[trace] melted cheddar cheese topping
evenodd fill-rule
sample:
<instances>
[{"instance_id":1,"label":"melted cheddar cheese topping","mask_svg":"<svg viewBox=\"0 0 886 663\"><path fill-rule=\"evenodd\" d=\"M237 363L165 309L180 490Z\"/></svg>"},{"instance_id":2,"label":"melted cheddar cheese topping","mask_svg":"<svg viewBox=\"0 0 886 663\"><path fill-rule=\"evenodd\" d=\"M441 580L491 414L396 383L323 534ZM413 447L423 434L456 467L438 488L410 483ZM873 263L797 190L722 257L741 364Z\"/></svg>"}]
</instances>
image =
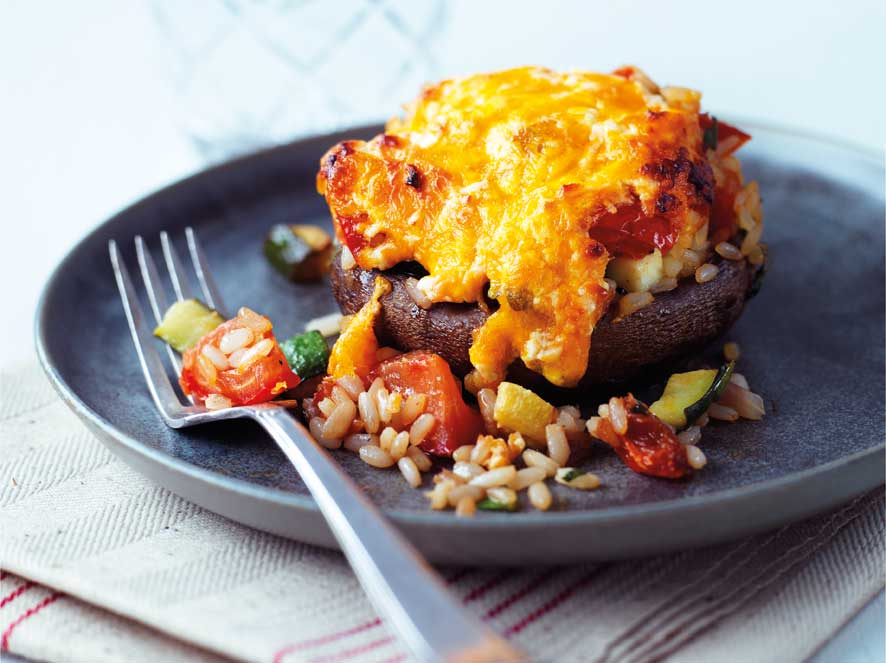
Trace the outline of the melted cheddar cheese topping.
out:
<instances>
[{"instance_id":1,"label":"melted cheddar cheese topping","mask_svg":"<svg viewBox=\"0 0 886 663\"><path fill-rule=\"evenodd\" d=\"M709 221L714 182L703 144L698 93L682 88L658 88L639 71L628 67L612 75L581 72L560 74L541 68L529 67L445 81L427 88L406 109L405 117L390 120L384 134L369 141L346 141L332 148L322 159L316 186L329 202L338 237L362 268L388 269L403 261L417 261L429 272L418 284L430 301L490 303L494 312L476 334L469 354L481 384L502 381L509 365L517 358L557 386L574 386L585 372L593 329L615 294L604 279L608 261L615 256L641 257L658 248L663 255L674 246L689 247L694 234Z\"/></svg>"}]
</instances>

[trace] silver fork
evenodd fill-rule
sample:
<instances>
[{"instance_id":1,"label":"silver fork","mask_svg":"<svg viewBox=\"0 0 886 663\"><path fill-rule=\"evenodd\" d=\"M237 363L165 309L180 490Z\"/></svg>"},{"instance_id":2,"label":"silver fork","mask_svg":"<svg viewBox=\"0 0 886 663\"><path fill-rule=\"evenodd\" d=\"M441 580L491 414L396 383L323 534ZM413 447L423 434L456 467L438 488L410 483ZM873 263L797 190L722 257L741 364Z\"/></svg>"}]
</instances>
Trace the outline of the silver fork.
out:
<instances>
[{"instance_id":1,"label":"silver fork","mask_svg":"<svg viewBox=\"0 0 886 663\"><path fill-rule=\"evenodd\" d=\"M183 404L171 383L131 279L114 240L109 241L109 253L128 323L149 391L164 421L173 429L227 419L248 418L260 423L300 474L317 503L370 600L396 633L420 661L455 663L526 661L525 656L471 615L451 595L436 572L378 510L357 485L313 439L301 423L279 405L272 403L210 411L198 404ZM223 302L193 228L186 228L186 238L191 259L205 302L226 316ZM137 257L153 313L158 323L168 306L157 268L141 236L135 238ZM182 264L167 233L160 233L163 254L177 299L182 300L192 296ZM168 356L177 374L181 368L178 357L167 345Z\"/></svg>"}]
</instances>

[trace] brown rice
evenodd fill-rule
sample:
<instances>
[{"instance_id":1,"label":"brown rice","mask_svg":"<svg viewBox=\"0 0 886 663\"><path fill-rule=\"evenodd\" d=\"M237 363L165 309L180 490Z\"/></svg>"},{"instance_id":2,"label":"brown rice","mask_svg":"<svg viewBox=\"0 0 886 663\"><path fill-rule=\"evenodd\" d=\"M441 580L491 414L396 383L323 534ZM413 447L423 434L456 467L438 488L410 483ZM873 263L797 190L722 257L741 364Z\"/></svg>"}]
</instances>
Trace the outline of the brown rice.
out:
<instances>
[{"instance_id":1,"label":"brown rice","mask_svg":"<svg viewBox=\"0 0 886 663\"><path fill-rule=\"evenodd\" d=\"M411 487L416 488L420 486L422 482L419 470L415 462L410 457L402 457L397 462L397 466L404 478Z\"/></svg>"},{"instance_id":2,"label":"brown rice","mask_svg":"<svg viewBox=\"0 0 886 663\"><path fill-rule=\"evenodd\" d=\"M548 454L552 460L561 466L566 465L571 452L569 443L566 437L565 431L563 426L559 424L550 424L545 427L545 433L548 449Z\"/></svg>"},{"instance_id":3,"label":"brown rice","mask_svg":"<svg viewBox=\"0 0 886 663\"><path fill-rule=\"evenodd\" d=\"M378 446L370 445L364 445L359 450L359 455L362 460L371 466L378 468L390 468L395 462L392 456L386 451Z\"/></svg>"},{"instance_id":4,"label":"brown rice","mask_svg":"<svg viewBox=\"0 0 886 663\"><path fill-rule=\"evenodd\" d=\"M528 496L531 504L538 510L545 511L551 506L552 500L552 496L548 487L544 482L537 482L529 486L528 491Z\"/></svg>"},{"instance_id":5,"label":"brown rice","mask_svg":"<svg viewBox=\"0 0 886 663\"><path fill-rule=\"evenodd\" d=\"M719 267L711 263L705 263L696 269L695 274L695 279L697 283L706 283L713 280L719 274Z\"/></svg>"}]
</instances>

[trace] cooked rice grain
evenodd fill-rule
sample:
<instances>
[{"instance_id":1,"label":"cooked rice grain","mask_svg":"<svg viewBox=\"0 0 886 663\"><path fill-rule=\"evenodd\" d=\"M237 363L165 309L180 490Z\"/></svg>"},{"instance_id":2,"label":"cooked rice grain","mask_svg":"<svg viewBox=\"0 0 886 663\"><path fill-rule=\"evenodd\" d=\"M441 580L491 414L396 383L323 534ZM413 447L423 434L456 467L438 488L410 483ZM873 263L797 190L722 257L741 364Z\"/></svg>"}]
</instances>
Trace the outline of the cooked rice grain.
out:
<instances>
[{"instance_id":1,"label":"cooked rice grain","mask_svg":"<svg viewBox=\"0 0 886 663\"><path fill-rule=\"evenodd\" d=\"M701 429L697 426L691 426L677 435L678 441L684 445L697 445L701 438Z\"/></svg>"},{"instance_id":2,"label":"cooked rice grain","mask_svg":"<svg viewBox=\"0 0 886 663\"><path fill-rule=\"evenodd\" d=\"M534 483L544 480L547 476L546 468L541 467L529 467L518 470L513 480L507 485L515 491L523 490Z\"/></svg>"},{"instance_id":3,"label":"cooked rice grain","mask_svg":"<svg viewBox=\"0 0 886 663\"><path fill-rule=\"evenodd\" d=\"M468 484L484 488L489 488L507 485L513 480L516 475L516 469L512 464L508 466L497 468L475 477L470 480Z\"/></svg>"},{"instance_id":4,"label":"cooked rice grain","mask_svg":"<svg viewBox=\"0 0 886 663\"><path fill-rule=\"evenodd\" d=\"M436 424L436 420L435 416L429 413L424 413L417 418L412 424L409 431L409 440L411 445L420 445L433 430Z\"/></svg>"},{"instance_id":5,"label":"cooked rice grain","mask_svg":"<svg viewBox=\"0 0 886 663\"><path fill-rule=\"evenodd\" d=\"M517 494L513 489L506 487L495 487L487 490L487 497L500 504L510 507L516 504L517 498Z\"/></svg>"},{"instance_id":6,"label":"cooked rice grain","mask_svg":"<svg viewBox=\"0 0 886 663\"><path fill-rule=\"evenodd\" d=\"M402 457L397 462L397 466L404 478L411 487L417 488L421 485L422 481L419 470L414 461L408 457Z\"/></svg>"},{"instance_id":7,"label":"cooked rice grain","mask_svg":"<svg viewBox=\"0 0 886 663\"><path fill-rule=\"evenodd\" d=\"M473 517L476 512L476 500L469 496L464 496L458 503L456 507L456 516L461 517Z\"/></svg>"},{"instance_id":8,"label":"cooked rice grain","mask_svg":"<svg viewBox=\"0 0 886 663\"><path fill-rule=\"evenodd\" d=\"M637 292L624 295L619 301L619 310L618 317L623 318L647 306L653 302L654 298L652 294L648 292Z\"/></svg>"},{"instance_id":9,"label":"cooked rice grain","mask_svg":"<svg viewBox=\"0 0 886 663\"><path fill-rule=\"evenodd\" d=\"M230 367L228 359L220 349L210 344L206 344L201 350L201 354L211 361L217 370L225 370Z\"/></svg>"},{"instance_id":10,"label":"cooked rice grain","mask_svg":"<svg viewBox=\"0 0 886 663\"><path fill-rule=\"evenodd\" d=\"M483 467L477 464L469 462L458 461L453 464L452 472L466 481L470 481L472 479L485 473L486 471Z\"/></svg>"},{"instance_id":11,"label":"cooked rice grain","mask_svg":"<svg viewBox=\"0 0 886 663\"><path fill-rule=\"evenodd\" d=\"M379 443L378 436L366 433L349 434L344 440L343 447L347 450L358 454L360 448L367 445L373 445L378 446Z\"/></svg>"},{"instance_id":12,"label":"cooked rice grain","mask_svg":"<svg viewBox=\"0 0 886 663\"><path fill-rule=\"evenodd\" d=\"M537 509L543 511L548 510L552 502L552 496L548 487L544 482L537 482L529 486L528 491L528 496L531 504Z\"/></svg>"},{"instance_id":13,"label":"cooked rice grain","mask_svg":"<svg viewBox=\"0 0 886 663\"><path fill-rule=\"evenodd\" d=\"M428 472L432 467L432 462L429 456L423 452L419 447L411 447L407 449L406 454L416 465L420 472Z\"/></svg>"},{"instance_id":14,"label":"cooked rice grain","mask_svg":"<svg viewBox=\"0 0 886 663\"><path fill-rule=\"evenodd\" d=\"M686 448L688 462L691 467L696 470L700 470L706 465L707 461L706 457L702 450L693 445L688 445Z\"/></svg>"},{"instance_id":15,"label":"cooked rice grain","mask_svg":"<svg viewBox=\"0 0 886 663\"><path fill-rule=\"evenodd\" d=\"M695 279L697 283L706 283L715 279L719 272L719 267L711 263L706 263L695 269Z\"/></svg>"},{"instance_id":16,"label":"cooked rice grain","mask_svg":"<svg viewBox=\"0 0 886 663\"><path fill-rule=\"evenodd\" d=\"M394 465L394 458L386 451L378 446L370 445L364 445L359 450L360 459L369 465L378 468L388 468Z\"/></svg>"},{"instance_id":17,"label":"cooked rice grain","mask_svg":"<svg viewBox=\"0 0 886 663\"><path fill-rule=\"evenodd\" d=\"M614 431L618 434L623 435L627 432L628 424L627 413L624 407L623 401L617 397L611 397L608 404L609 421Z\"/></svg>"},{"instance_id":18,"label":"cooked rice grain","mask_svg":"<svg viewBox=\"0 0 886 663\"><path fill-rule=\"evenodd\" d=\"M494 435L498 433L498 427L494 417L494 413L497 396L494 390L487 388L483 388L477 394L477 398L480 411L483 418L487 434Z\"/></svg>"},{"instance_id":19,"label":"cooked rice grain","mask_svg":"<svg viewBox=\"0 0 886 663\"><path fill-rule=\"evenodd\" d=\"M365 387L362 380L356 375L351 375L343 376L342 378L338 379L337 384L339 386L346 392L350 399L356 402L358 399L359 395L365 391Z\"/></svg>"},{"instance_id":20,"label":"cooked rice grain","mask_svg":"<svg viewBox=\"0 0 886 663\"><path fill-rule=\"evenodd\" d=\"M715 248L716 253L725 259L735 261L742 260L742 255L739 249L729 242L724 241L717 244Z\"/></svg>"},{"instance_id":21,"label":"cooked rice grain","mask_svg":"<svg viewBox=\"0 0 886 663\"><path fill-rule=\"evenodd\" d=\"M471 455L475 445L463 445L454 450L451 455L452 455L453 460L458 461L466 462L470 461Z\"/></svg>"},{"instance_id":22,"label":"cooked rice grain","mask_svg":"<svg viewBox=\"0 0 886 663\"><path fill-rule=\"evenodd\" d=\"M545 433L548 449L548 454L551 459L559 465L563 466L567 464L570 453L570 448L563 425L558 424L548 424L545 429Z\"/></svg>"},{"instance_id":23,"label":"cooked rice grain","mask_svg":"<svg viewBox=\"0 0 886 663\"><path fill-rule=\"evenodd\" d=\"M730 381L738 386L750 390L749 385L744 375L739 373L733 372Z\"/></svg>"},{"instance_id":24,"label":"cooked rice grain","mask_svg":"<svg viewBox=\"0 0 886 663\"><path fill-rule=\"evenodd\" d=\"M217 410L226 409L232 407L232 401L228 398L220 394L209 394L204 401L204 406L209 410Z\"/></svg>"},{"instance_id":25,"label":"cooked rice grain","mask_svg":"<svg viewBox=\"0 0 886 663\"><path fill-rule=\"evenodd\" d=\"M478 487L464 484L452 487L448 494L448 501L451 506L455 507L462 498L466 497L470 497L475 500L482 499L485 493L485 489Z\"/></svg>"},{"instance_id":26,"label":"cooked rice grain","mask_svg":"<svg viewBox=\"0 0 886 663\"><path fill-rule=\"evenodd\" d=\"M237 350L247 347L253 341L253 333L251 329L245 328L237 328L231 330L224 335L219 342L219 348L224 354L229 355Z\"/></svg>"},{"instance_id":27,"label":"cooked rice grain","mask_svg":"<svg viewBox=\"0 0 886 663\"><path fill-rule=\"evenodd\" d=\"M347 433L357 413L357 409L354 403L348 399L348 400L338 403L332 412L327 418L323 426L322 433L322 438L329 440L341 440Z\"/></svg>"},{"instance_id":28,"label":"cooked rice grain","mask_svg":"<svg viewBox=\"0 0 886 663\"><path fill-rule=\"evenodd\" d=\"M418 280L413 277L408 277L403 283L407 293L415 304L419 307L426 310L431 308L433 303L424 293L420 288Z\"/></svg>"},{"instance_id":29,"label":"cooked rice grain","mask_svg":"<svg viewBox=\"0 0 886 663\"><path fill-rule=\"evenodd\" d=\"M325 337L330 337L339 334L343 317L341 313L332 313L310 320L305 327L305 331L318 331Z\"/></svg>"},{"instance_id":30,"label":"cooked rice grain","mask_svg":"<svg viewBox=\"0 0 886 663\"><path fill-rule=\"evenodd\" d=\"M389 452L396 461L405 456L406 452L409 447L409 432L403 431L396 435L391 444Z\"/></svg>"},{"instance_id":31,"label":"cooked rice grain","mask_svg":"<svg viewBox=\"0 0 886 663\"><path fill-rule=\"evenodd\" d=\"M737 412L740 417L751 420L761 420L765 414L765 406L763 400L759 395L730 381L717 404L731 408Z\"/></svg>"},{"instance_id":32,"label":"cooked rice grain","mask_svg":"<svg viewBox=\"0 0 886 663\"><path fill-rule=\"evenodd\" d=\"M707 415L712 419L731 422L737 421L739 417L738 412L732 408L717 403L713 403L707 411Z\"/></svg>"},{"instance_id":33,"label":"cooked rice grain","mask_svg":"<svg viewBox=\"0 0 886 663\"><path fill-rule=\"evenodd\" d=\"M426 394L422 393L413 393L403 403L400 411L402 425L407 426L411 424L425 411L428 398Z\"/></svg>"},{"instance_id":34,"label":"cooked rice grain","mask_svg":"<svg viewBox=\"0 0 886 663\"><path fill-rule=\"evenodd\" d=\"M364 424L364 427L367 432L373 434L378 433L381 424L375 400L369 392L363 392L358 397L358 408L360 417Z\"/></svg>"},{"instance_id":35,"label":"cooked rice grain","mask_svg":"<svg viewBox=\"0 0 886 663\"><path fill-rule=\"evenodd\" d=\"M545 471L547 477L551 477L555 475L559 465L552 459L538 451L532 449L528 449L523 452L523 459L525 464L529 467L536 467Z\"/></svg>"},{"instance_id":36,"label":"cooked rice grain","mask_svg":"<svg viewBox=\"0 0 886 663\"><path fill-rule=\"evenodd\" d=\"M601 484L599 477L593 473L587 472L581 473L576 477L570 480L565 479L569 474L576 471L575 468L569 468L565 467L559 469L555 477L556 482L569 487L580 490L592 490L598 488Z\"/></svg>"}]
</instances>

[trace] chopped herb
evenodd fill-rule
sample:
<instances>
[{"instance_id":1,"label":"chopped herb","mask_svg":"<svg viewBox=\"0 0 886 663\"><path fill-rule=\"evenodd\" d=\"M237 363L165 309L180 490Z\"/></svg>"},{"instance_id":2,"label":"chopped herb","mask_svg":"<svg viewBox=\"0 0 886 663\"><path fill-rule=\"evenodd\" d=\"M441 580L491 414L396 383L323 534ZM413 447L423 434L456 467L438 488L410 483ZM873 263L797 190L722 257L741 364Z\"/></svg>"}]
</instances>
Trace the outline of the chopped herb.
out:
<instances>
[{"instance_id":1,"label":"chopped herb","mask_svg":"<svg viewBox=\"0 0 886 663\"><path fill-rule=\"evenodd\" d=\"M703 135L703 144L706 149L716 150L718 143L718 122L716 117L711 117L712 125L704 130Z\"/></svg>"},{"instance_id":2,"label":"chopped herb","mask_svg":"<svg viewBox=\"0 0 886 663\"><path fill-rule=\"evenodd\" d=\"M562 475L561 479L568 483L587 473L577 469L572 469Z\"/></svg>"},{"instance_id":3,"label":"chopped herb","mask_svg":"<svg viewBox=\"0 0 886 663\"><path fill-rule=\"evenodd\" d=\"M487 497L479 501L476 505L478 509L492 511L507 511L512 512L516 510L516 502L509 504L499 502Z\"/></svg>"}]
</instances>

